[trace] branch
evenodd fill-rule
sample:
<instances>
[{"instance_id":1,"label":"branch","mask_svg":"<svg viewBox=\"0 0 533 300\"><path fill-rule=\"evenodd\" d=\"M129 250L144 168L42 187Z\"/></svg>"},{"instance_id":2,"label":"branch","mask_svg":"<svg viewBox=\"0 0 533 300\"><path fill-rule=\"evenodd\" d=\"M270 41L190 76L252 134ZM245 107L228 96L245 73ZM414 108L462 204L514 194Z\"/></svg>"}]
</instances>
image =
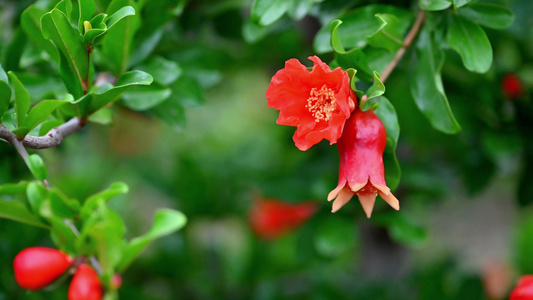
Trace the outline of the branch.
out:
<instances>
[{"instance_id":1,"label":"branch","mask_svg":"<svg viewBox=\"0 0 533 300\"><path fill-rule=\"evenodd\" d=\"M396 54L389 64L386 67L380 78L382 82L385 82L387 78L388 78L404 55L406 51L410 46L415 38L419 32L421 28L421 26L425 20L426 15L424 10L419 10L415 22L406 37L402 44L402 47L398 50Z\"/></svg>"},{"instance_id":2,"label":"branch","mask_svg":"<svg viewBox=\"0 0 533 300\"><path fill-rule=\"evenodd\" d=\"M20 152L21 151L17 148L20 143L25 147L35 149L42 149L55 147L62 143L64 138L74 133L79 131L84 127L85 123L80 120L79 118L75 117L63 124L50 130L47 134L41 137L29 136L25 136L21 142L13 132L4 126L0 124L0 138L6 140ZM25 159L25 158L21 152L21 156Z\"/></svg>"}]
</instances>

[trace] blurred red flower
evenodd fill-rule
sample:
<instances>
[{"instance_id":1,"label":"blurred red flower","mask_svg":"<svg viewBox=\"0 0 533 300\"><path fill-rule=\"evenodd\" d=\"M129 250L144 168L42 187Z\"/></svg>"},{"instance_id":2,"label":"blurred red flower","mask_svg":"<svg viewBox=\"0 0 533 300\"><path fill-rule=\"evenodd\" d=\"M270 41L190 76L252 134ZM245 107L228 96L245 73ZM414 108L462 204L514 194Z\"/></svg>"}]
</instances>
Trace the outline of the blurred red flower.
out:
<instances>
[{"instance_id":1,"label":"blurred red flower","mask_svg":"<svg viewBox=\"0 0 533 300\"><path fill-rule=\"evenodd\" d=\"M357 100L353 91L350 87L350 79L348 73L339 68L332 70L316 56L308 57L315 63L311 71L296 59L286 61L285 68L280 70L274 75L266 92L266 96L269 106L280 111L277 124L297 127L293 139L297 147L303 151L318 143L323 139L329 140L332 145L340 138L346 120L354 109Z\"/></svg>"},{"instance_id":2,"label":"blurred red flower","mask_svg":"<svg viewBox=\"0 0 533 300\"><path fill-rule=\"evenodd\" d=\"M502 90L505 97L509 99L513 99L519 97L523 92L523 87L521 79L515 74L513 73L508 73L503 77L502 82Z\"/></svg>"},{"instance_id":3,"label":"blurred red flower","mask_svg":"<svg viewBox=\"0 0 533 300\"><path fill-rule=\"evenodd\" d=\"M533 275L523 275L519 280L518 284L511 293L510 298L510 300L533 300Z\"/></svg>"},{"instance_id":4,"label":"blurred red flower","mask_svg":"<svg viewBox=\"0 0 533 300\"><path fill-rule=\"evenodd\" d=\"M375 199L378 194L394 209L399 210L399 202L387 186L384 177L383 153L386 145L386 133L385 128L381 120L375 114L372 110L363 112L358 108L346 123L343 134L337 145L340 156L339 181L338 186L328 194L328 201L335 199L332 208L332 212L336 212L350 200L357 193L360 202L368 218L370 218L374 205Z\"/></svg>"},{"instance_id":5,"label":"blurred red flower","mask_svg":"<svg viewBox=\"0 0 533 300\"><path fill-rule=\"evenodd\" d=\"M274 239L295 229L303 224L315 214L317 210L317 203L309 201L300 203L290 203L274 199L256 199L252 208L249 214L249 219L253 232L260 237L266 239Z\"/></svg>"}]
</instances>

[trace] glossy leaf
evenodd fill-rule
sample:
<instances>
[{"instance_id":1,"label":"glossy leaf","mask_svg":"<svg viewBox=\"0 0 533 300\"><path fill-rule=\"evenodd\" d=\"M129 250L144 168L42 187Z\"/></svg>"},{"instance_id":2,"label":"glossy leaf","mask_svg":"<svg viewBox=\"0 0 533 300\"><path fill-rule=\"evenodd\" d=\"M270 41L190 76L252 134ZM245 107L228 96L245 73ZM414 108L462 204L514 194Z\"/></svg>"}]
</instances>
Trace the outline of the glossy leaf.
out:
<instances>
[{"instance_id":1,"label":"glossy leaf","mask_svg":"<svg viewBox=\"0 0 533 300\"><path fill-rule=\"evenodd\" d=\"M120 22L112 23L114 24L113 28L107 31L102 41L102 49L105 56L109 59L108 63L113 73L118 76L125 72L127 69L131 52L133 51L132 46L133 37L139 28L140 24L140 17L137 15L133 15ZM134 2L131 0L112 0L106 12L108 15L112 15L121 9L126 6L130 6L134 7Z\"/></svg>"},{"instance_id":2,"label":"glossy leaf","mask_svg":"<svg viewBox=\"0 0 533 300\"><path fill-rule=\"evenodd\" d=\"M175 62L164 58L159 56L155 56L148 61L144 64L142 69L153 76L154 82L158 83L165 86L169 85L177 80L182 74L182 70L179 65Z\"/></svg>"},{"instance_id":3,"label":"glossy leaf","mask_svg":"<svg viewBox=\"0 0 533 300\"><path fill-rule=\"evenodd\" d=\"M385 87L383 83L381 82L380 78L380 74L375 71L373 73L374 77L373 79L373 83L366 93L367 97L367 100L383 95L385 92Z\"/></svg>"},{"instance_id":4,"label":"glossy leaf","mask_svg":"<svg viewBox=\"0 0 533 300\"><path fill-rule=\"evenodd\" d=\"M367 41L370 46L377 48L384 48L390 51L395 51L402 47L403 41L403 32L405 31L406 25L405 27L406 22L402 22L395 16L391 14L376 14L376 18L381 22L382 26L379 31L371 36L367 37Z\"/></svg>"},{"instance_id":5,"label":"glossy leaf","mask_svg":"<svg viewBox=\"0 0 533 300\"><path fill-rule=\"evenodd\" d=\"M154 222L150 230L147 234L135 238L130 241L124 250L122 258L118 266L118 268L121 272L153 241L158 238L171 234L185 226L187 220L184 214L178 211L169 209L160 209L155 213Z\"/></svg>"},{"instance_id":6,"label":"glossy leaf","mask_svg":"<svg viewBox=\"0 0 533 300\"><path fill-rule=\"evenodd\" d=\"M54 8L57 10L61 11L68 19L70 23L70 19L72 11L72 4L71 0L60 0Z\"/></svg>"},{"instance_id":7,"label":"glossy leaf","mask_svg":"<svg viewBox=\"0 0 533 300\"><path fill-rule=\"evenodd\" d=\"M0 218L8 219L22 223L30 225L39 227L48 228L49 226L43 222L36 216L29 211L24 204L16 201L8 201L0 198Z\"/></svg>"},{"instance_id":8,"label":"glossy leaf","mask_svg":"<svg viewBox=\"0 0 533 300\"><path fill-rule=\"evenodd\" d=\"M449 8L452 4L451 0L419 0L419 5L421 9L428 11L436 11L443 10Z\"/></svg>"},{"instance_id":9,"label":"glossy leaf","mask_svg":"<svg viewBox=\"0 0 533 300\"><path fill-rule=\"evenodd\" d=\"M41 206L41 205L48 195L48 191L47 189L41 182L37 181L33 181L27 184L26 194L29 202L32 209L35 213L39 213Z\"/></svg>"},{"instance_id":10,"label":"glossy leaf","mask_svg":"<svg viewBox=\"0 0 533 300\"><path fill-rule=\"evenodd\" d=\"M410 12L395 6L381 5L367 5L339 18L343 25L338 27L338 39L346 49L357 48L361 48L367 46L367 37L372 36L382 28L383 24L381 20L375 17L376 14L392 14L404 22L409 20L411 15ZM329 52L333 50L331 39L331 27L336 25L323 26L316 35L313 46L316 52L321 53Z\"/></svg>"},{"instance_id":11,"label":"glossy leaf","mask_svg":"<svg viewBox=\"0 0 533 300\"><path fill-rule=\"evenodd\" d=\"M279 19L286 12L290 5L290 1L282 0L255 0L252 7L251 12L251 19L262 26L267 26L273 23Z\"/></svg>"},{"instance_id":12,"label":"glossy leaf","mask_svg":"<svg viewBox=\"0 0 533 300\"><path fill-rule=\"evenodd\" d=\"M288 13L293 19L300 20L306 16L312 8L313 6L317 1L315 0L293 0L287 11Z\"/></svg>"},{"instance_id":13,"label":"glossy leaf","mask_svg":"<svg viewBox=\"0 0 533 300\"><path fill-rule=\"evenodd\" d=\"M109 89L101 93L89 94L78 100L79 103L84 100L88 102L88 109L86 112L87 116L91 114L105 106L114 102L129 88L134 86L145 85L149 85L152 83L153 79L151 75L147 73L140 71L132 71L123 74L117 81L116 86Z\"/></svg>"},{"instance_id":14,"label":"glossy leaf","mask_svg":"<svg viewBox=\"0 0 533 300\"><path fill-rule=\"evenodd\" d=\"M47 12L34 5L31 5L22 13L21 18L21 26L30 40L39 48L45 50L52 60L58 62L59 60L58 51L54 44L49 40L44 38L41 29L41 23L40 18Z\"/></svg>"},{"instance_id":15,"label":"glossy leaf","mask_svg":"<svg viewBox=\"0 0 533 300\"><path fill-rule=\"evenodd\" d=\"M10 81L13 86L15 94L15 107L16 119L17 127L23 127L29 109L30 103L30 97L28 92L25 88L21 82L13 72L9 70L8 74Z\"/></svg>"},{"instance_id":16,"label":"glossy leaf","mask_svg":"<svg viewBox=\"0 0 533 300\"><path fill-rule=\"evenodd\" d=\"M55 8L50 12L45 14L41 19L41 23L43 34L46 38L51 39L61 52L60 61L60 68L68 90L77 98L83 94L84 81L89 71L89 67L87 57L88 54L82 38L78 31L73 28L65 14Z\"/></svg>"},{"instance_id":17,"label":"glossy leaf","mask_svg":"<svg viewBox=\"0 0 533 300\"><path fill-rule=\"evenodd\" d=\"M399 138L400 132L400 128L396 111L394 107L390 101L386 97L382 96L375 99L380 104L374 112L380 119L383 123L386 129L387 137L392 143L392 150L395 150Z\"/></svg>"},{"instance_id":18,"label":"glossy leaf","mask_svg":"<svg viewBox=\"0 0 533 300\"><path fill-rule=\"evenodd\" d=\"M109 188L88 198L83 204L80 211L80 217L83 219L87 219L90 215L93 210L97 207L99 201L103 201L106 202L118 195L123 194L128 192L129 188L125 183L120 182L116 182L111 184Z\"/></svg>"},{"instance_id":19,"label":"glossy leaf","mask_svg":"<svg viewBox=\"0 0 533 300\"><path fill-rule=\"evenodd\" d=\"M471 71L481 73L488 71L492 63L492 50L491 45L483 29L477 24L467 19L457 15L454 15L451 23L448 29L447 36L447 42L451 48L458 52L462 58L466 68Z\"/></svg>"},{"instance_id":20,"label":"glossy leaf","mask_svg":"<svg viewBox=\"0 0 533 300\"><path fill-rule=\"evenodd\" d=\"M46 120L50 117L51 113L59 107L69 102L65 100L42 100L30 110L25 121L25 127L28 128L28 132L30 131L42 122Z\"/></svg>"},{"instance_id":21,"label":"glossy leaf","mask_svg":"<svg viewBox=\"0 0 533 300\"><path fill-rule=\"evenodd\" d=\"M411 92L418 107L430 122L434 128L446 133L450 134L458 132L461 129L452 112L445 94L440 73L444 59L444 55L437 45L433 42L429 32L422 30L417 47L417 52L418 60L413 70L414 76L411 80Z\"/></svg>"},{"instance_id":22,"label":"glossy leaf","mask_svg":"<svg viewBox=\"0 0 533 300\"><path fill-rule=\"evenodd\" d=\"M28 185L28 181L22 181L18 183L11 183L0 185L0 195L9 195L24 194Z\"/></svg>"},{"instance_id":23,"label":"glossy leaf","mask_svg":"<svg viewBox=\"0 0 533 300\"><path fill-rule=\"evenodd\" d=\"M143 111L151 108L156 106L170 97L171 93L171 89L163 86L157 85L153 85L146 87L134 87L124 93L122 97L124 105L129 108L133 110L139 111Z\"/></svg>"},{"instance_id":24,"label":"glossy leaf","mask_svg":"<svg viewBox=\"0 0 533 300\"><path fill-rule=\"evenodd\" d=\"M8 83L8 79L7 75L3 69L1 65L0 66L0 124L3 114L8 110L10 102L11 96L11 89Z\"/></svg>"},{"instance_id":25,"label":"glossy leaf","mask_svg":"<svg viewBox=\"0 0 533 300\"><path fill-rule=\"evenodd\" d=\"M46 179L47 175L47 170L41 157L37 154L32 154L27 157L27 163L28 167L35 178L42 181Z\"/></svg>"},{"instance_id":26,"label":"glossy leaf","mask_svg":"<svg viewBox=\"0 0 533 300\"><path fill-rule=\"evenodd\" d=\"M73 232L72 228L67 225L63 219L54 218L50 218L46 220L50 223L51 228L50 229L50 236L54 244L58 246L60 250L66 253L79 253L76 251L75 244L78 239L77 235Z\"/></svg>"},{"instance_id":27,"label":"glossy leaf","mask_svg":"<svg viewBox=\"0 0 533 300\"><path fill-rule=\"evenodd\" d=\"M64 218L73 219L77 214L80 208L80 204L75 200L69 199L58 190L53 188L48 194L48 198L50 201L50 208L54 215L60 218Z\"/></svg>"},{"instance_id":28,"label":"glossy leaf","mask_svg":"<svg viewBox=\"0 0 533 300\"><path fill-rule=\"evenodd\" d=\"M125 17L135 15L135 9L131 6L125 6L120 9L105 19L105 23L107 27L108 30L112 28L115 24Z\"/></svg>"},{"instance_id":29,"label":"glossy leaf","mask_svg":"<svg viewBox=\"0 0 533 300\"><path fill-rule=\"evenodd\" d=\"M40 128L39 131L39 136L43 136L49 132L50 130L63 124L64 123L62 120L58 119L52 119L42 123Z\"/></svg>"},{"instance_id":30,"label":"glossy leaf","mask_svg":"<svg viewBox=\"0 0 533 300\"><path fill-rule=\"evenodd\" d=\"M473 0L453 0L453 4L456 9L468 4L469 3Z\"/></svg>"},{"instance_id":31,"label":"glossy leaf","mask_svg":"<svg viewBox=\"0 0 533 300\"><path fill-rule=\"evenodd\" d=\"M93 17L96 12L96 6L94 0L80 0L78 1L79 7L79 20L78 25L80 34L85 34L84 21L90 21Z\"/></svg>"},{"instance_id":32,"label":"glossy leaf","mask_svg":"<svg viewBox=\"0 0 533 300\"><path fill-rule=\"evenodd\" d=\"M504 29L508 28L512 24L514 20L514 16L513 12L509 9L503 6L495 4L487 3L473 3L456 11L457 13L467 19L484 26L495 29Z\"/></svg>"}]
</instances>

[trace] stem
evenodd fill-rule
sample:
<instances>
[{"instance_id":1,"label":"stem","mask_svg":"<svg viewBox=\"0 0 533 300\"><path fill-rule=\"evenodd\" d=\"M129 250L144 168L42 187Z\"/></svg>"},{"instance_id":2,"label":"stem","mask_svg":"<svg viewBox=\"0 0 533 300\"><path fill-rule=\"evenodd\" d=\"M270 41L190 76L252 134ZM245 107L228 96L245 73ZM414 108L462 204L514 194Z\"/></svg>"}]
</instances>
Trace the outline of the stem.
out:
<instances>
[{"instance_id":1,"label":"stem","mask_svg":"<svg viewBox=\"0 0 533 300\"><path fill-rule=\"evenodd\" d=\"M35 149L42 149L55 147L62 143L64 138L82 129L86 123L78 118L74 118L57 127L52 129L45 135L41 137L29 136L25 136L21 141L11 130L0 124L0 138L5 140L15 147L24 160L26 161L27 153L25 149L19 149L20 147L24 148L25 147Z\"/></svg>"},{"instance_id":2,"label":"stem","mask_svg":"<svg viewBox=\"0 0 533 300\"><path fill-rule=\"evenodd\" d=\"M411 28L405 39L402 44L402 46L397 52L391 61L386 67L380 78L382 82L385 82L400 61L403 57L407 49L408 49L419 32L423 23L425 20L426 15L424 10L419 10L415 22Z\"/></svg>"}]
</instances>

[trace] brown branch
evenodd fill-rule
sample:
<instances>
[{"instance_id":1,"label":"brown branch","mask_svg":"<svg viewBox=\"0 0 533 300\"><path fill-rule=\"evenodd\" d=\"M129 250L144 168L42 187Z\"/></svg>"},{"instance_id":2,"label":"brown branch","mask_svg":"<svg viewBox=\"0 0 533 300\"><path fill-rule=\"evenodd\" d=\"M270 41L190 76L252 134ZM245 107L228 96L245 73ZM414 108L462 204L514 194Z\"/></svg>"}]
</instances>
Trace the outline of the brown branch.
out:
<instances>
[{"instance_id":1,"label":"brown branch","mask_svg":"<svg viewBox=\"0 0 533 300\"><path fill-rule=\"evenodd\" d=\"M42 149L55 147L62 143L64 138L72 134L81 130L85 124L78 118L76 117L59 126L50 130L46 135L39 137L26 135L21 141L11 130L0 124L0 138L5 140L15 147L20 154L18 147L20 142L25 148ZM21 156L25 159L25 158L21 152Z\"/></svg>"},{"instance_id":2,"label":"brown branch","mask_svg":"<svg viewBox=\"0 0 533 300\"><path fill-rule=\"evenodd\" d=\"M407 49L408 49L419 32L423 23L425 20L426 15L424 10L419 10L415 22L406 37L402 44L402 46L397 52L391 61L386 67L380 78L382 82L385 82L400 61L403 57Z\"/></svg>"}]
</instances>

